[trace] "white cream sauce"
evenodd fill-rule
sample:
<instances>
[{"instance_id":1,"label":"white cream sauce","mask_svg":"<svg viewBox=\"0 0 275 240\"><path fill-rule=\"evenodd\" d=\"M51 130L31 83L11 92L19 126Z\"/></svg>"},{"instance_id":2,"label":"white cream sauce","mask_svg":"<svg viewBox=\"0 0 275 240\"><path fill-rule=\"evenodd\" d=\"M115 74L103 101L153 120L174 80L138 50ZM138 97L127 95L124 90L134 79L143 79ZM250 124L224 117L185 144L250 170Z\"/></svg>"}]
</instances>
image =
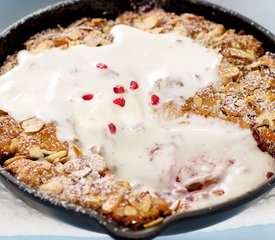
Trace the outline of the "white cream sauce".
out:
<instances>
[{"instance_id":1,"label":"white cream sauce","mask_svg":"<svg viewBox=\"0 0 275 240\"><path fill-rule=\"evenodd\" d=\"M92 146L102 146L104 156L108 164L118 178L127 180L138 190L149 190L163 193L167 192L176 198L186 192L184 186L210 178L219 179L219 183L209 188L222 188L226 193L221 197L212 197L203 203L219 201L214 199L230 198L249 190L264 181L266 172L274 170L274 159L258 149L250 131L241 129L236 125L219 120L194 116L186 117L169 122L162 120L154 113L154 109L161 107L167 101L179 102L194 95L198 90L215 81L219 81L218 68L221 58L217 53L200 45L192 40L176 33L160 34L152 34L124 25L117 25L111 30L115 40L112 44L99 47L91 47L80 45L64 50L54 48L35 55L27 51L21 51L18 55L18 65L0 78L0 109L5 110L18 121L24 120L35 116L46 121L56 121L58 125L58 135L62 140L73 141L87 154ZM116 98L124 98L126 104L122 107L113 103ZM150 104L152 94L159 96L159 103L155 105ZM117 94L112 89L118 85L124 87L125 92ZM116 132L112 134L107 126L111 123L116 126ZM93 94L93 99L85 101L81 98L87 94ZM129 87L132 81L137 82L138 88L133 90ZM108 67L104 69L96 67L100 62ZM190 123L186 125L178 123L183 120Z\"/></svg>"}]
</instances>

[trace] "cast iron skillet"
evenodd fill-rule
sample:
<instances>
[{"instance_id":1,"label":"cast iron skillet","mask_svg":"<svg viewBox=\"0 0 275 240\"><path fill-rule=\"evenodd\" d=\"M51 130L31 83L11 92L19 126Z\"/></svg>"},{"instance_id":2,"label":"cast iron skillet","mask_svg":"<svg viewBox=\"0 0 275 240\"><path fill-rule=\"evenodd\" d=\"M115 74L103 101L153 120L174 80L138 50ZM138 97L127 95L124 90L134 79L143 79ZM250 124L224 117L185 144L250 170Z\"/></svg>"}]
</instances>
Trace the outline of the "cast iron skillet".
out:
<instances>
[{"instance_id":1,"label":"cast iron skillet","mask_svg":"<svg viewBox=\"0 0 275 240\"><path fill-rule=\"evenodd\" d=\"M275 52L275 37L264 28L250 20L232 11L229 11L219 6L205 2L190 0L161 0L156 2L140 1L131 2L123 0L115 0L111 1L105 0L71 0L48 7L24 18L10 27L0 35L0 65L3 63L7 55L12 54L23 48L23 43L30 37L36 33L48 28L54 27L58 24L65 26L77 19L83 17L99 17L114 18L125 10L147 10L153 7L158 6L170 11L177 13L189 12L204 16L208 19L222 24L227 28L232 28L238 30L243 30L247 33L253 35L262 42L266 51ZM274 176L267 182L255 189L227 202L212 207L171 216L166 218L164 222L158 226L142 230L133 230L119 227L114 223L109 221L99 214L91 210L51 199L44 198L37 192L21 182L0 167L0 178L3 183L7 187L28 204L42 212L83 228L103 233L107 233L117 239L150 239L158 235L166 235L186 232L209 226L224 220L236 214L248 206L254 201L268 192L275 184L275 178Z\"/></svg>"}]
</instances>

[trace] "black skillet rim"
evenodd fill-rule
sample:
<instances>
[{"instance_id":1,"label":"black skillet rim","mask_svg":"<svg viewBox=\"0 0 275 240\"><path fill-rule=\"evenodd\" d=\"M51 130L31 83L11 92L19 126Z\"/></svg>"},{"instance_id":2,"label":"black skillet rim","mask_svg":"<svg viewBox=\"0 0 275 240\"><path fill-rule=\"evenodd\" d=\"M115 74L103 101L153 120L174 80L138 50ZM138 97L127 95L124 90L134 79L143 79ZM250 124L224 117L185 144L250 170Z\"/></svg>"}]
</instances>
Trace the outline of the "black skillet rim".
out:
<instances>
[{"instance_id":1,"label":"black skillet rim","mask_svg":"<svg viewBox=\"0 0 275 240\"><path fill-rule=\"evenodd\" d=\"M123 228L119 228L116 224L107 221L107 223L101 226L112 236L116 238L122 238L143 239L151 238L157 235L172 224L182 220L188 221L188 219L197 218L232 209L245 204L257 198L270 190L275 184L275 176L274 176L265 183L251 191L244 194L236 198L221 204L216 205L210 208L206 208L185 213L182 213L167 217L163 223L157 226L148 229L140 230L126 230ZM20 183L17 179L0 167L0 176L2 181L9 181L10 183L28 194L32 195L37 200L45 204L61 208L65 208L71 211L77 212L81 209L81 213L85 214L101 223L107 220L104 217L91 210L82 208L73 204L64 204L63 202L55 201L54 206L49 199L41 199L42 195L25 184ZM263 27L247 18L235 12L211 3L193 0L183 0L179 2L193 4L201 7L210 9L216 13L229 15L248 26L248 29L252 29L252 32L256 32L261 35L273 43L269 48L273 49L275 46L275 36ZM71 0L69 1L61 2L39 10L23 18L5 30L0 35L0 51L3 51L3 45L1 45L3 40L13 34L20 26L26 22L40 17L41 15L60 10L60 8L69 7L77 4L81 4L81 0ZM161 1L158 6L165 7L165 1ZM169 3L172 4L173 0Z\"/></svg>"}]
</instances>

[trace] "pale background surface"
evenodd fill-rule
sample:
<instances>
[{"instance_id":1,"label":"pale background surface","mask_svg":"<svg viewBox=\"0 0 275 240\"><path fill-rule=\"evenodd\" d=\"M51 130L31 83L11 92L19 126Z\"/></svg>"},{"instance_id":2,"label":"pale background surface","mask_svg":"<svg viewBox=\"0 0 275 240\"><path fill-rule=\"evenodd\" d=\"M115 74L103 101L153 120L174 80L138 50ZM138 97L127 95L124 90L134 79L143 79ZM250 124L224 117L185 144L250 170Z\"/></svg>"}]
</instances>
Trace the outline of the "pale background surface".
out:
<instances>
[{"instance_id":1,"label":"pale background surface","mask_svg":"<svg viewBox=\"0 0 275 240\"><path fill-rule=\"evenodd\" d=\"M250 18L264 26L269 30L275 34L275 16L274 12L275 6L275 0L208 0L211 2L218 4L236 11ZM0 0L0 31L7 27L18 19L42 7L58 2L58 0Z\"/></svg>"},{"instance_id":2,"label":"pale background surface","mask_svg":"<svg viewBox=\"0 0 275 240\"><path fill-rule=\"evenodd\" d=\"M42 239L47 239L56 240L58 236L79 236L97 239L102 236L105 240L104 234L100 236L87 231L81 230L45 216L33 209L26 206L21 200L17 199L0 184L0 240L7 239L3 236L41 235L48 236ZM252 240L265 239L275 239L275 216L274 212L275 206L275 189L271 194L254 206L237 216L225 222L199 232L191 233L168 237L158 238L165 240L185 239L194 240L233 240L231 239L239 240L248 239ZM275 6L275 0L208 0L236 11L252 19L262 25L275 34L275 16L274 12ZM40 8L56 2L58 0L0 0L0 31L22 17ZM30 240L29 236L22 238L13 237L8 240ZM31 238L32 240L41 239L41 236ZM59 240L67 239L67 237L58 237ZM81 238L74 237L70 240L77 240ZM53 234L56 237L48 237ZM241 226L248 226L239 228Z\"/></svg>"}]
</instances>

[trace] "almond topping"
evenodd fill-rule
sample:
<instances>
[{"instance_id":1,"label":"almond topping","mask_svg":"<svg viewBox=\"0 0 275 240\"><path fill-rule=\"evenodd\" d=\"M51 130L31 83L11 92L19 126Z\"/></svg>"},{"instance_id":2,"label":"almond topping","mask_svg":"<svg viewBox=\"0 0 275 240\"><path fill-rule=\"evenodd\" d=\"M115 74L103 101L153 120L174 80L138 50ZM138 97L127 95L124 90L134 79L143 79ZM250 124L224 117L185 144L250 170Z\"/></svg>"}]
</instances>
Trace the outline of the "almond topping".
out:
<instances>
[{"instance_id":1,"label":"almond topping","mask_svg":"<svg viewBox=\"0 0 275 240\"><path fill-rule=\"evenodd\" d=\"M7 166L18 160L23 159L25 159L27 157L23 155L19 155L21 156L16 156L7 160L4 162L4 166Z\"/></svg>"},{"instance_id":2,"label":"almond topping","mask_svg":"<svg viewBox=\"0 0 275 240\"><path fill-rule=\"evenodd\" d=\"M79 157L83 157L83 153L76 145L72 145L72 150L74 151L75 155Z\"/></svg>"},{"instance_id":3,"label":"almond topping","mask_svg":"<svg viewBox=\"0 0 275 240\"><path fill-rule=\"evenodd\" d=\"M133 216L137 214L137 212L136 208L132 207L134 206L127 205L124 210L124 215L129 216Z\"/></svg>"},{"instance_id":4,"label":"almond topping","mask_svg":"<svg viewBox=\"0 0 275 240\"><path fill-rule=\"evenodd\" d=\"M201 107L203 102L201 97L200 97L196 95L195 97L194 95L193 102L196 107Z\"/></svg>"},{"instance_id":5,"label":"almond topping","mask_svg":"<svg viewBox=\"0 0 275 240\"><path fill-rule=\"evenodd\" d=\"M18 144L18 140L19 139L15 138L11 140L9 148L9 151L13 153L17 150Z\"/></svg>"},{"instance_id":6,"label":"almond topping","mask_svg":"<svg viewBox=\"0 0 275 240\"><path fill-rule=\"evenodd\" d=\"M149 228L157 225L163 222L164 219L161 217L157 218L157 219L143 225L145 229L146 228Z\"/></svg>"},{"instance_id":7,"label":"almond topping","mask_svg":"<svg viewBox=\"0 0 275 240\"><path fill-rule=\"evenodd\" d=\"M240 99L236 101L235 104L235 105L240 107L241 106L245 105L246 101L241 99Z\"/></svg>"},{"instance_id":8,"label":"almond topping","mask_svg":"<svg viewBox=\"0 0 275 240\"><path fill-rule=\"evenodd\" d=\"M143 19L142 24L143 22L142 27L144 29L151 29L157 25L158 21L157 17L154 15L150 15L152 16L149 16Z\"/></svg>"},{"instance_id":9,"label":"almond topping","mask_svg":"<svg viewBox=\"0 0 275 240\"><path fill-rule=\"evenodd\" d=\"M25 133L34 133L40 131L44 126L44 122L36 118L32 118L24 121L23 120L22 127Z\"/></svg>"},{"instance_id":10,"label":"almond topping","mask_svg":"<svg viewBox=\"0 0 275 240\"><path fill-rule=\"evenodd\" d=\"M56 151L52 151L44 149L41 149L41 152L45 155L52 155L50 154L56 153Z\"/></svg>"},{"instance_id":11,"label":"almond topping","mask_svg":"<svg viewBox=\"0 0 275 240\"><path fill-rule=\"evenodd\" d=\"M101 202L100 199L94 196L90 196L86 198L85 197L85 202L86 202L91 205L93 206L91 207L96 207L100 206Z\"/></svg>"},{"instance_id":12,"label":"almond topping","mask_svg":"<svg viewBox=\"0 0 275 240\"><path fill-rule=\"evenodd\" d=\"M51 170L52 166L52 164L46 161L44 161L42 167L44 170L49 171Z\"/></svg>"},{"instance_id":13,"label":"almond topping","mask_svg":"<svg viewBox=\"0 0 275 240\"><path fill-rule=\"evenodd\" d=\"M50 155L44 158L43 160L47 160L47 161L52 163L56 158L61 158L66 156L67 155L67 151L63 150L58 152L57 152Z\"/></svg>"},{"instance_id":14,"label":"almond topping","mask_svg":"<svg viewBox=\"0 0 275 240\"><path fill-rule=\"evenodd\" d=\"M120 198L119 194L115 193L114 194L110 196L108 200L102 205L102 209L103 213L107 214L112 212L118 205L119 204L121 199Z\"/></svg>"},{"instance_id":15,"label":"almond topping","mask_svg":"<svg viewBox=\"0 0 275 240\"><path fill-rule=\"evenodd\" d=\"M41 150L39 146L32 146L34 147L30 147L28 150L29 154L29 157L35 159L39 159L44 157L44 155Z\"/></svg>"},{"instance_id":16,"label":"almond topping","mask_svg":"<svg viewBox=\"0 0 275 240\"><path fill-rule=\"evenodd\" d=\"M50 181L40 186L39 191L52 194L56 196L57 195L61 194L62 193L64 188L63 189L63 185L60 181L54 180L52 181Z\"/></svg>"}]
</instances>

